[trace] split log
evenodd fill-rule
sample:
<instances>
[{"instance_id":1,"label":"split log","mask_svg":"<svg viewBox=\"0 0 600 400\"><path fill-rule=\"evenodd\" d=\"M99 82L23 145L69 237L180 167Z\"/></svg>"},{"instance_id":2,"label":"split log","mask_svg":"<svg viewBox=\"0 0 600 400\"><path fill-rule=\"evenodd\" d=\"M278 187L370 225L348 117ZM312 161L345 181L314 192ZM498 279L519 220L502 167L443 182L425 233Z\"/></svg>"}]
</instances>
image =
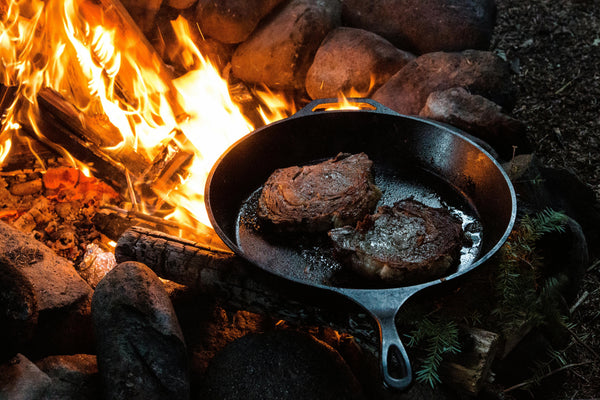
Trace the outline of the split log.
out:
<instances>
[{"instance_id":1,"label":"split log","mask_svg":"<svg viewBox=\"0 0 600 400\"><path fill-rule=\"evenodd\" d=\"M466 336L465 342L470 346L454 357L453 359L441 364L441 371L440 373L446 383L458 390L472 396L477 395L485 384L489 376L492 363L499 348L500 335L485 330L474 328L464 328L460 331Z\"/></svg>"},{"instance_id":2,"label":"split log","mask_svg":"<svg viewBox=\"0 0 600 400\"><path fill-rule=\"evenodd\" d=\"M103 149L107 142L121 137L114 127L95 123L70 104L55 92L49 89L44 89L38 97L40 110L42 117L37 122L40 129L43 133L44 138L40 138L55 148L58 146L66 151L75 158L91 166L93 171L101 171L101 175L117 187L122 188L127 187L126 178L126 169L135 174L140 174L150 163L131 149L125 151L115 157L115 155L109 156ZM24 127L30 126L28 121L19 121Z\"/></svg>"},{"instance_id":3,"label":"split log","mask_svg":"<svg viewBox=\"0 0 600 400\"><path fill-rule=\"evenodd\" d=\"M135 145L123 145L119 150L108 153L103 149L115 146L123 141L122 135L97 106L88 107L89 111L83 112L70 104L70 100L51 89L45 88L37 95L40 111L39 130L33 129L28 120L18 121L30 136L35 137L61 153L67 152L79 160L91 166L93 170L101 171L103 176L111 177L112 183L122 188L126 187L125 173L129 172L136 178L140 178L155 163L135 151ZM170 71L119 0L101 0L97 2L87 2L81 6L80 10L84 17L96 18L99 9L107 24L117 29L117 37L126 38L120 42L121 50L128 55L121 60L119 72L115 78L116 91L124 103L137 107L139 101L134 97L135 76L140 67L160 79L163 86L157 91L163 92L176 118L183 119L187 116L178 101L177 92L172 82L174 78ZM75 77L71 85L72 97L86 102L89 95L85 92L86 82L79 82L80 74L73 71L67 75ZM8 96L14 94L9 90L0 90L0 105L3 109L7 106ZM169 176L160 176L163 181L168 182L172 175L179 171L169 167ZM41 132L44 137L39 138L34 132ZM155 93L157 100L160 93ZM73 67L66 65L67 70Z\"/></svg>"},{"instance_id":4,"label":"split log","mask_svg":"<svg viewBox=\"0 0 600 400\"><path fill-rule=\"evenodd\" d=\"M136 261L144 263L162 277L190 287L215 297L227 308L254 312L300 325L326 326L354 336L369 358L377 358L379 333L374 321L361 307L334 293L284 280L260 269L232 253L211 248L210 244L196 243L140 227L133 227L126 231L118 241L115 251L117 262ZM489 377L491 364L496 354L498 337L495 333L464 327L463 334L472 345L464 349L457 357L443 365L444 374L461 392L476 394Z\"/></svg>"}]
</instances>

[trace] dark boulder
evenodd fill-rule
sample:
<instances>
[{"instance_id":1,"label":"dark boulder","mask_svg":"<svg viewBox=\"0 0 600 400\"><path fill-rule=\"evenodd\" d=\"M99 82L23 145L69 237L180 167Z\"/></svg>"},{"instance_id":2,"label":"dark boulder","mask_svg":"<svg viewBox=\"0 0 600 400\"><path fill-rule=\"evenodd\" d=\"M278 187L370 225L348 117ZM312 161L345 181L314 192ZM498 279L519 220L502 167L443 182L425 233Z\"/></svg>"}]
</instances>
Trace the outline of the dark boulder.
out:
<instances>
[{"instance_id":1,"label":"dark boulder","mask_svg":"<svg viewBox=\"0 0 600 400\"><path fill-rule=\"evenodd\" d=\"M234 75L245 82L263 84L274 89L304 89L307 71L320 44L330 31L341 24L341 4L336 0L292 0L275 15L263 24L244 42L236 50L232 59L232 70Z\"/></svg>"},{"instance_id":2,"label":"dark boulder","mask_svg":"<svg viewBox=\"0 0 600 400\"><path fill-rule=\"evenodd\" d=\"M363 399L362 390L349 368L338 353L329 346L307 334L291 331L272 331L262 334L249 334L231 343L215 356L208 368L199 398L207 400L232 400L275 399L282 400L317 399L324 400Z\"/></svg>"},{"instance_id":3,"label":"dark boulder","mask_svg":"<svg viewBox=\"0 0 600 400\"><path fill-rule=\"evenodd\" d=\"M373 99L402 114L417 115L425 105L428 97L432 92L441 91L456 87L463 87L471 93L483 96L496 103L505 109L510 110L514 104L516 93L516 89L510 79L510 69L508 64L492 52L473 50L457 53L436 52L423 55L410 62L401 69L373 94Z\"/></svg>"},{"instance_id":4,"label":"dark boulder","mask_svg":"<svg viewBox=\"0 0 600 400\"><path fill-rule=\"evenodd\" d=\"M189 386L186 348L181 330L169 297L157 275L144 265L136 262L124 262L108 273L96 288L92 301L92 314L97 342L97 353L98 365L107 399L185 399L189 397Z\"/></svg>"},{"instance_id":5,"label":"dark boulder","mask_svg":"<svg viewBox=\"0 0 600 400\"><path fill-rule=\"evenodd\" d=\"M224 43L239 43L247 39L257 26L261 20L283 0L199 0L197 5L196 14L196 19L203 34L213 38Z\"/></svg>"},{"instance_id":6,"label":"dark boulder","mask_svg":"<svg viewBox=\"0 0 600 400\"><path fill-rule=\"evenodd\" d=\"M325 39L319 48L307 75L306 84L306 90L312 99L337 97L342 92L346 97L353 95L350 90L360 93L360 97L367 97L384 83L403 66L416 57L412 54L399 49L383 38L371 32L359 29L344 27L340 27L331 32Z\"/></svg>"},{"instance_id":7,"label":"dark boulder","mask_svg":"<svg viewBox=\"0 0 600 400\"><path fill-rule=\"evenodd\" d=\"M471 94L461 86L443 91L433 92L428 96L426 104L420 112L419 116L450 124L489 143L503 159L509 159L515 154L528 153L532 150L525 134L526 127L522 122L511 117L502 112L502 107L482 96Z\"/></svg>"},{"instance_id":8,"label":"dark boulder","mask_svg":"<svg viewBox=\"0 0 600 400\"><path fill-rule=\"evenodd\" d=\"M33 363L28 358L21 354L17 355L4 364L0 365L0 399L22 399L26 400L31 399L42 399L42 397L53 381Z\"/></svg>"},{"instance_id":9,"label":"dark boulder","mask_svg":"<svg viewBox=\"0 0 600 400\"><path fill-rule=\"evenodd\" d=\"M345 25L356 27L374 32L387 39L399 48L420 54L439 51L460 51L468 49L488 50L496 18L496 6L494 0L454 0L450 1L430 0L381 0L377 1L343 0L343 20Z\"/></svg>"},{"instance_id":10,"label":"dark boulder","mask_svg":"<svg viewBox=\"0 0 600 400\"><path fill-rule=\"evenodd\" d=\"M37 367L47 375L52 381L52 383L45 393L43 400L100 400L102 391L100 383L100 378L97 367L96 356L87 354L77 354L75 355L64 355L50 356L36 362Z\"/></svg>"},{"instance_id":11,"label":"dark boulder","mask_svg":"<svg viewBox=\"0 0 600 400\"><path fill-rule=\"evenodd\" d=\"M6 263L4 260L0 259L0 363L12 357L33 337L38 319L38 313L37 302L33 286L19 270Z\"/></svg>"}]
</instances>

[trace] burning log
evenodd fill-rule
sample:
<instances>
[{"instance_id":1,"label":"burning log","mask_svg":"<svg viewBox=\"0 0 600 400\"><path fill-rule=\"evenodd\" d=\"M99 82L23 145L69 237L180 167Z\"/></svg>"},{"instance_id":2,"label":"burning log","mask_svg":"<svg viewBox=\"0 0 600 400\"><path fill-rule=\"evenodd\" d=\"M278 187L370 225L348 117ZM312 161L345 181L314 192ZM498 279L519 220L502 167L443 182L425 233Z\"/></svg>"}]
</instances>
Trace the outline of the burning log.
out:
<instances>
[{"instance_id":1,"label":"burning log","mask_svg":"<svg viewBox=\"0 0 600 400\"><path fill-rule=\"evenodd\" d=\"M138 152L133 138L125 138L119 130L104 113L100 103L88 88L90 77L67 62L64 66L66 79L60 85L65 87L46 88L32 94L37 95L39 113L34 122L32 113L17 111L15 115L18 123L32 136L38 138L61 153L67 153L113 179L113 183L121 187L126 187L125 176L129 173L137 179L153 166L153 161ZM81 2L77 11L85 20L94 21L101 17L108 29L113 29L116 35L123 38L117 51L105 53L94 44L90 49L91 57L106 69L105 73L112 76L110 69L116 66L119 72L114 75L114 95L122 109L138 109L145 100L139 98L138 77L142 72L161 84L147 85L148 93L142 94L155 103L167 102L175 119L182 119L186 116L179 102L171 73L119 0L103 0L99 2ZM17 95L19 103L23 95L20 89L2 88L0 92L0 110L8 109ZM167 182L176 171L171 168L163 179ZM125 141L125 145L107 152L106 148L118 146ZM68 57L75 58L74 50L69 50ZM161 117L152 114L153 124Z\"/></svg>"},{"instance_id":2,"label":"burning log","mask_svg":"<svg viewBox=\"0 0 600 400\"><path fill-rule=\"evenodd\" d=\"M120 132L111 124L107 121L100 121L95 117L91 117L79 111L61 96L52 90L45 89L40 92L38 99L42 117L40 123L44 134L50 141L63 147L76 157L81 154L80 160L88 160L98 169L102 170L104 176L112 176L112 172L116 172L124 178L125 170L129 171L136 176L140 175L148 168L150 163L141 155L135 152L133 146L124 146L120 152L113 152L109 157L103 148L114 146L118 144L123 140Z\"/></svg>"},{"instance_id":3,"label":"burning log","mask_svg":"<svg viewBox=\"0 0 600 400\"><path fill-rule=\"evenodd\" d=\"M140 227L132 227L119 238L115 252L117 262L136 261L146 264L161 277L197 289L201 292L215 297L227 308L244 310L285 320L293 324L325 326L353 335L366 352L366 358L373 360L378 352L378 332L372 320L361 308L336 294L284 280L259 269L232 253L211 248L210 244L196 243ZM464 327L464 336L469 338L471 345L451 361L443 363L443 374L462 392L474 394L479 391L489 376L491 363L496 356L498 337L495 333Z\"/></svg>"}]
</instances>

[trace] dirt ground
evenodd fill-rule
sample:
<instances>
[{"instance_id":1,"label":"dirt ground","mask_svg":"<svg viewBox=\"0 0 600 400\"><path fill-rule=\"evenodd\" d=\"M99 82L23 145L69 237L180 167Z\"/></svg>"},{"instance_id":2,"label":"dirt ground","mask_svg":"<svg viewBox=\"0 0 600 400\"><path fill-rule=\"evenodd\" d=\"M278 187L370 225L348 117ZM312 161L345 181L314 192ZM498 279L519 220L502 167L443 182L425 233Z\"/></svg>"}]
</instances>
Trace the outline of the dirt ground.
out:
<instances>
[{"instance_id":1,"label":"dirt ground","mask_svg":"<svg viewBox=\"0 0 600 400\"><path fill-rule=\"evenodd\" d=\"M569 170L591 186L600 200L600 0L497 0L498 20L492 47L511 62L519 89L518 103L511 114L527 124L529 137L537 154L545 165ZM600 399L600 262L592 260L578 298L583 298L570 317L571 341L564 351L565 357L563 366L550 371L536 386L528 390L516 389L506 393L509 398L572 399Z\"/></svg>"}]
</instances>

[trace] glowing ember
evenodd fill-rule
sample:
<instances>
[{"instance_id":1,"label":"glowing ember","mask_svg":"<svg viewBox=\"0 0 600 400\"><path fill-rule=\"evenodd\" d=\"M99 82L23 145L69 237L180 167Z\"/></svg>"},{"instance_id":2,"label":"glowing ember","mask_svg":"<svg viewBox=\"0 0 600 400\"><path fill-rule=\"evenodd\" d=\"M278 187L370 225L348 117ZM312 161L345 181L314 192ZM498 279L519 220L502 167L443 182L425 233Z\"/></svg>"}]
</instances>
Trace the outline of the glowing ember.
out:
<instances>
[{"instance_id":1,"label":"glowing ember","mask_svg":"<svg viewBox=\"0 0 600 400\"><path fill-rule=\"evenodd\" d=\"M37 122L40 114L37 101L40 91L50 89L59 95L84 115L86 120L116 129L118 133L115 140L103 144L105 153L117 155L125 149L135 150L150 165L160 154L183 155L172 172L180 174L173 181L172 176L153 183L154 198L136 198L141 178L126 171L130 202L136 212L152 213L167 203L173 210L168 217L202 232L209 232L203 192L208 173L216 160L233 142L254 129L230 97L228 86L215 67L200 52L192 39L193 35L187 21L181 17L171 23L179 43L175 44L180 62L187 72L174 79L140 32L127 31L115 0L69 0L63 1L15 0L0 3L0 83L15 88L14 102L6 109L0 133L0 163L9 155L12 141L17 134L21 140L29 140L21 132L21 125L27 126L43 142L59 147L46 139ZM252 92L260 104L257 111L267 124L289 116L296 111L294 101L265 89ZM56 149L83 173L77 178L82 181L90 175L89 167L76 160L62 148ZM363 108L351 102L344 101L331 108ZM38 157L43 169L45 162ZM359 92L349 96L361 96Z\"/></svg>"},{"instance_id":2,"label":"glowing ember","mask_svg":"<svg viewBox=\"0 0 600 400\"><path fill-rule=\"evenodd\" d=\"M151 162L165 147L175 143L178 150L194 155L188 169L176 187L153 187L160 197L158 202L178 205L170 217L194 226L198 220L208 224L203 201L203 189L208 172L218 157L232 143L253 129L230 97L227 85L215 67L201 55L194 43L187 21L181 18L173 22L187 74L172 80L159 59L140 52L139 39L122 32L117 13L90 1L63 1L17 0L0 6L0 83L17 88L15 99L3 117L0 139L0 160L4 160L10 152L12 136L20 134L21 123L25 123L44 141L44 136L36 123L38 114L37 94L44 88L52 89L93 120L108 120L120 132L122 139L106 148L106 152L118 152L125 147L132 148ZM268 123L287 116L296 111L271 92L259 93L267 109L261 111ZM69 156L64 149L57 149L81 169L89 170ZM131 192L132 204L139 205ZM274 101L280 102L276 107L268 104ZM143 203L140 209L147 210Z\"/></svg>"}]
</instances>

